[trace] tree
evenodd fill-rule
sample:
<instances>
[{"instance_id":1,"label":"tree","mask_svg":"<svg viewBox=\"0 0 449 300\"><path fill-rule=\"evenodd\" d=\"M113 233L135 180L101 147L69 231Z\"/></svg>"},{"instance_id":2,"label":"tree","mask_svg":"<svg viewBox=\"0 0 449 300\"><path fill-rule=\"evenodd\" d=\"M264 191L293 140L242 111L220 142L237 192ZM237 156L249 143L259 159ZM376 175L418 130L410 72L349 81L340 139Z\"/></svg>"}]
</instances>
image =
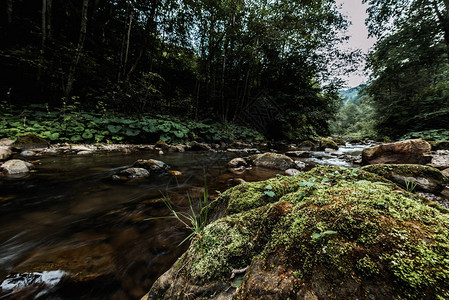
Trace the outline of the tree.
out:
<instances>
[{"instance_id":1,"label":"tree","mask_svg":"<svg viewBox=\"0 0 449 300\"><path fill-rule=\"evenodd\" d=\"M368 89L377 112L377 129L380 134L397 137L410 131L423 130L447 127L449 116L448 80L447 78L449 45L445 37L449 32L446 26L448 11L447 1L416 0L412 1L386 1L370 0L369 17L368 21L370 33L377 36L379 40L373 52L369 55L368 64L372 71L372 81Z\"/></svg>"}]
</instances>

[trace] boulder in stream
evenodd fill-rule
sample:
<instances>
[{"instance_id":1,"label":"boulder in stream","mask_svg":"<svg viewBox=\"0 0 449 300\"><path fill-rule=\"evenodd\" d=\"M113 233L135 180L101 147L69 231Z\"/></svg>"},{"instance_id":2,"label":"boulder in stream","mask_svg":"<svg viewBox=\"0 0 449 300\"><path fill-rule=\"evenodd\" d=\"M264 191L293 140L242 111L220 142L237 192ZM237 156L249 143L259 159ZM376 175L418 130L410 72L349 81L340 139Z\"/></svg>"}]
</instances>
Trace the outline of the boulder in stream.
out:
<instances>
[{"instance_id":1,"label":"boulder in stream","mask_svg":"<svg viewBox=\"0 0 449 300\"><path fill-rule=\"evenodd\" d=\"M139 168L143 168L151 172L161 173L162 172L166 172L170 167L162 161L151 159L145 160L141 159L136 161L133 165L133 167Z\"/></svg>"},{"instance_id":2,"label":"boulder in stream","mask_svg":"<svg viewBox=\"0 0 449 300\"><path fill-rule=\"evenodd\" d=\"M9 175L27 173L31 170L30 169L34 168L33 164L17 159L13 159L7 161L0 166L3 172Z\"/></svg>"},{"instance_id":3,"label":"boulder in stream","mask_svg":"<svg viewBox=\"0 0 449 300\"><path fill-rule=\"evenodd\" d=\"M129 178L132 178L145 177L150 175L150 173L147 169L141 168L128 168L126 169L121 171L120 174L120 175L125 176Z\"/></svg>"},{"instance_id":4,"label":"boulder in stream","mask_svg":"<svg viewBox=\"0 0 449 300\"><path fill-rule=\"evenodd\" d=\"M0 161L2 161L7 160L13 156L13 154L11 148L6 146L0 146Z\"/></svg>"},{"instance_id":5,"label":"boulder in stream","mask_svg":"<svg viewBox=\"0 0 449 300\"><path fill-rule=\"evenodd\" d=\"M193 238L188 250L169 270L156 281L144 299L348 299L446 299L449 294L449 215L441 208L430 206L418 195L398 190L395 184L375 174L361 170L333 167L319 167L294 177L281 177L259 182L241 184L224 192L209 207L209 223Z\"/></svg>"},{"instance_id":6,"label":"boulder in stream","mask_svg":"<svg viewBox=\"0 0 449 300\"><path fill-rule=\"evenodd\" d=\"M413 164L380 164L376 165L365 166L361 169L384 177L396 183L404 188L436 194L439 194L445 187L449 183L449 179L437 169L428 166Z\"/></svg>"},{"instance_id":7,"label":"boulder in stream","mask_svg":"<svg viewBox=\"0 0 449 300\"><path fill-rule=\"evenodd\" d=\"M432 158L430 163L429 165L436 168L441 169L445 169L449 168L449 150L437 150L436 152L432 154Z\"/></svg>"},{"instance_id":8,"label":"boulder in stream","mask_svg":"<svg viewBox=\"0 0 449 300\"><path fill-rule=\"evenodd\" d=\"M227 166L230 168L234 168L243 167L241 166L246 167L248 165L245 159L243 158L235 158L228 162Z\"/></svg>"},{"instance_id":9,"label":"boulder in stream","mask_svg":"<svg viewBox=\"0 0 449 300\"><path fill-rule=\"evenodd\" d=\"M252 164L255 166L269 168L271 169L284 170L291 168L295 168L296 165L293 159L285 155L274 153L269 153L271 152L268 153L252 155L250 158L252 160Z\"/></svg>"},{"instance_id":10,"label":"boulder in stream","mask_svg":"<svg viewBox=\"0 0 449 300\"><path fill-rule=\"evenodd\" d=\"M364 149L362 153L362 163L366 165L369 164L425 164L430 162L431 158L430 154L431 146L428 142L421 139L416 139L412 140L408 140L391 143L383 144Z\"/></svg>"}]
</instances>

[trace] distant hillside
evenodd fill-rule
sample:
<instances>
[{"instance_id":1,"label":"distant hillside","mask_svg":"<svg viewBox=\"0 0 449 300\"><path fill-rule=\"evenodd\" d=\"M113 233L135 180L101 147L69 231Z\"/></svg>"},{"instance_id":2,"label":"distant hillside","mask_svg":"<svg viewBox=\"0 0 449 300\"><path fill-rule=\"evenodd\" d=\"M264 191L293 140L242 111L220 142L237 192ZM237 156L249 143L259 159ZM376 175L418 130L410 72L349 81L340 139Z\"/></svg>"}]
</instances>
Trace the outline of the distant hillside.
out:
<instances>
[{"instance_id":1,"label":"distant hillside","mask_svg":"<svg viewBox=\"0 0 449 300\"><path fill-rule=\"evenodd\" d=\"M359 101L362 95L361 95L360 91L363 89L364 85L359 85L359 86L349 89L341 91L340 93L340 97L344 100L344 104L349 104L351 103L358 104Z\"/></svg>"}]
</instances>

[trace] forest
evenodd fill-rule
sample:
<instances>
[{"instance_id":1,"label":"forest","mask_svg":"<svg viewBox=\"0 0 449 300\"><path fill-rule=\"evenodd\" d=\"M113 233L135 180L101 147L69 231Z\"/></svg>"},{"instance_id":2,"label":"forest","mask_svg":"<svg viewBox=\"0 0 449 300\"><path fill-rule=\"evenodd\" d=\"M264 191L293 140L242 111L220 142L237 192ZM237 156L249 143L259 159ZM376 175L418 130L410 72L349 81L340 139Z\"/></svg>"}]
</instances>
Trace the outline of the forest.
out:
<instances>
[{"instance_id":1,"label":"forest","mask_svg":"<svg viewBox=\"0 0 449 300\"><path fill-rule=\"evenodd\" d=\"M0 60L0 97L3 116L0 129L8 138L31 132L56 141L72 140L103 141L116 136L116 141L132 139L144 132L153 139L161 138L170 141L198 134L202 127L241 126L246 126L271 139L292 141L327 135L398 138L408 133L449 128L448 58L449 46L449 3L442 1L393 1L367 0L369 17L366 21L370 32L378 41L366 59L371 78L359 91L362 101L346 105L339 92L344 88L344 79L363 58L358 51L340 50L348 37L344 32L350 24L333 0L317 1L246 1L191 0L115 1L100 0L66 1L46 0L31 3L21 0L6 0L2 6ZM227 133L208 128L208 137L233 137L238 130L228 129ZM34 110L52 111L52 116L33 118ZM254 106L263 108L264 121L254 117ZM139 123L143 118L154 121ZM31 122L23 121L23 115ZM177 129L178 135L170 134Z\"/></svg>"}]
</instances>

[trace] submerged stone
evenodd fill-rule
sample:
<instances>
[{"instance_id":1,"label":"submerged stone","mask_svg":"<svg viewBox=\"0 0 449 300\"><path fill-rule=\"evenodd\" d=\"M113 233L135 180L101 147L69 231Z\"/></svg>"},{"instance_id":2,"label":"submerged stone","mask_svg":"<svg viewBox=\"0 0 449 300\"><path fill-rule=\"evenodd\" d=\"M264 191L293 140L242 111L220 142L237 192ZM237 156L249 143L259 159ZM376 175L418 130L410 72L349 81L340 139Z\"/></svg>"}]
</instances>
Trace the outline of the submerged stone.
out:
<instances>
[{"instance_id":1,"label":"submerged stone","mask_svg":"<svg viewBox=\"0 0 449 300\"><path fill-rule=\"evenodd\" d=\"M280 177L261 182L245 183L227 190L205 210L201 213L211 221L195 235L187 252L162 276L156 281L150 291L143 299L185 299L189 298L226 299L429 299L447 299L449 295L449 216L436 207L429 206L420 196L401 190L393 183L375 174L361 170L335 167L318 167L293 177Z\"/></svg>"},{"instance_id":2,"label":"submerged stone","mask_svg":"<svg viewBox=\"0 0 449 300\"><path fill-rule=\"evenodd\" d=\"M33 164L17 159L7 160L4 164L3 163L0 167L3 171L5 173L9 175L19 174L23 173L27 173L33 168Z\"/></svg>"},{"instance_id":3,"label":"submerged stone","mask_svg":"<svg viewBox=\"0 0 449 300\"><path fill-rule=\"evenodd\" d=\"M164 172L168 170L169 166L163 162L158 160L150 159L146 160L140 159L134 163L133 167L142 168L146 169L151 172Z\"/></svg>"}]
</instances>

